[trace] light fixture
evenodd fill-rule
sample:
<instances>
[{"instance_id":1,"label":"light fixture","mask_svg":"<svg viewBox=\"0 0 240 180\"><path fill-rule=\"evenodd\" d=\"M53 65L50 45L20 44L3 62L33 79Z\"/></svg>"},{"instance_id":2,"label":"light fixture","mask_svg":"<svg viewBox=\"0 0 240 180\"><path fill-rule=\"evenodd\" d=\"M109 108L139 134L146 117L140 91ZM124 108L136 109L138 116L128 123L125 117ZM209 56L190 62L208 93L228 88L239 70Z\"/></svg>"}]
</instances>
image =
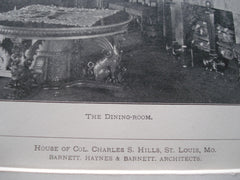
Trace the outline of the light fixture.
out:
<instances>
[{"instance_id":1,"label":"light fixture","mask_svg":"<svg viewBox=\"0 0 240 180\"><path fill-rule=\"evenodd\" d=\"M206 1L205 4L205 5L208 9L212 8L212 3L210 1Z\"/></svg>"}]
</instances>

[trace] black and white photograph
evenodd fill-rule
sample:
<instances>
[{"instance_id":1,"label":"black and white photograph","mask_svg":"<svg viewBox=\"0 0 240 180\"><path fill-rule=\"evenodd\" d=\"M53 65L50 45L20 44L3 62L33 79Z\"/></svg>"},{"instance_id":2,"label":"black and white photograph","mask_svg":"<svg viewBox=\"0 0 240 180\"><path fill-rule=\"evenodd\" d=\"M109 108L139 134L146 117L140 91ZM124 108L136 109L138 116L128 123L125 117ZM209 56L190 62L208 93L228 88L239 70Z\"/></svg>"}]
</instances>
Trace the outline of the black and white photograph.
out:
<instances>
[{"instance_id":1,"label":"black and white photograph","mask_svg":"<svg viewBox=\"0 0 240 180\"><path fill-rule=\"evenodd\" d=\"M240 130L240 0L0 0L0 179L88 179L93 176L100 180L104 176L110 179L131 179L130 176L140 179L156 179L161 176L167 179L240 180Z\"/></svg>"},{"instance_id":2,"label":"black and white photograph","mask_svg":"<svg viewBox=\"0 0 240 180\"><path fill-rule=\"evenodd\" d=\"M0 99L6 101L19 101L80 102L167 103L240 104L240 99L240 13L239 9L240 3L236 0L146 0L1 0L0 13Z\"/></svg>"}]
</instances>

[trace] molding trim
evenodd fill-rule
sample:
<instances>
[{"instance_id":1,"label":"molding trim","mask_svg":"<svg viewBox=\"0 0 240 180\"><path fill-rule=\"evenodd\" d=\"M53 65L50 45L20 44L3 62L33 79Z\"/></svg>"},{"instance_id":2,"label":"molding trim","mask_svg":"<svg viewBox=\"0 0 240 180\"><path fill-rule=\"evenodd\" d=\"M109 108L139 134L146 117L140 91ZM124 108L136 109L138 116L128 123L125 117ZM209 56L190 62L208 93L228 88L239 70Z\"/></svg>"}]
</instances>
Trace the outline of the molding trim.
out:
<instances>
[{"instance_id":1,"label":"molding trim","mask_svg":"<svg viewBox=\"0 0 240 180\"><path fill-rule=\"evenodd\" d=\"M13 37L18 37L24 39L31 39L52 40L56 40L77 39L83 39L101 37L105 36L109 36L119 34L126 32L128 28L128 24L132 21L132 17L130 16L128 20L124 22L117 24L102 26L83 28L27 28L17 27L1 26L0 24L0 34L6 37L12 38Z\"/></svg>"}]
</instances>

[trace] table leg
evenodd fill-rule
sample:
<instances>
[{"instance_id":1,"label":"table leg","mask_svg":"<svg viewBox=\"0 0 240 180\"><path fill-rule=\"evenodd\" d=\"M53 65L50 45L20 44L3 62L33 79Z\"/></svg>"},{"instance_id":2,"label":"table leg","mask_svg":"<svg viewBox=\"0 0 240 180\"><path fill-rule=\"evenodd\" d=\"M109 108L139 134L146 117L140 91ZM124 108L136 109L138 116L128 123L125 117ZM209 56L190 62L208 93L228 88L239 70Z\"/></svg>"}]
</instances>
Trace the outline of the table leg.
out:
<instances>
[{"instance_id":1,"label":"table leg","mask_svg":"<svg viewBox=\"0 0 240 180\"><path fill-rule=\"evenodd\" d=\"M34 48L33 49L32 41L25 41L22 39L16 38L10 39L12 40L13 46L12 52L10 60L10 67L12 76L12 80L10 82L7 87L13 89L13 93L9 97L15 98L19 98L23 97L27 95L32 91L34 86L35 86L35 81L34 76L30 68L32 64L33 60L33 57L34 53L32 52Z\"/></svg>"},{"instance_id":2,"label":"table leg","mask_svg":"<svg viewBox=\"0 0 240 180\"><path fill-rule=\"evenodd\" d=\"M71 61L73 53L73 49L74 41L70 40L61 40L57 41L45 41L45 42L42 47L38 54L39 56L44 57L47 59L46 65L47 67L44 73L45 73L46 79L46 87L51 88L59 88L66 82L70 80L70 69Z\"/></svg>"}]
</instances>

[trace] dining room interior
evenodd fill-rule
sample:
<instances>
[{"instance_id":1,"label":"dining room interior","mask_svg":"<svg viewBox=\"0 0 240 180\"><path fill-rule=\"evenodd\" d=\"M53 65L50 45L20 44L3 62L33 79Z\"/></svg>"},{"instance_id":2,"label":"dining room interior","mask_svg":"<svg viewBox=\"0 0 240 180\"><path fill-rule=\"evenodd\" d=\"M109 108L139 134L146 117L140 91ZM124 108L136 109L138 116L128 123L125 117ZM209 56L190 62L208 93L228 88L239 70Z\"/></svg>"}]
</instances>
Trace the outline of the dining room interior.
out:
<instances>
[{"instance_id":1,"label":"dining room interior","mask_svg":"<svg viewBox=\"0 0 240 180\"><path fill-rule=\"evenodd\" d=\"M0 0L0 99L4 101L34 101L57 102L95 102L128 103L174 103L240 104L240 4L239 0L210 0Z\"/></svg>"}]
</instances>

